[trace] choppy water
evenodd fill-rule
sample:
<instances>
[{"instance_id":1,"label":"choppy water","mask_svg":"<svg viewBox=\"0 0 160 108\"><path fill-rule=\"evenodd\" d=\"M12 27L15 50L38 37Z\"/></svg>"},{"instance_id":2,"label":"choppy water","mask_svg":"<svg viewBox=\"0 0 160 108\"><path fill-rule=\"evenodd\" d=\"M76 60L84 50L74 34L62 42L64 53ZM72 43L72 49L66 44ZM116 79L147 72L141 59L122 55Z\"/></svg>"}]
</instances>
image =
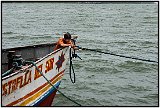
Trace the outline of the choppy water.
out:
<instances>
[{"instance_id":1,"label":"choppy water","mask_svg":"<svg viewBox=\"0 0 160 108\"><path fill-rule=\"evenodd\" d=\"M137 4L133 3L118 4L106 3L101 4L79 3L57 3L53 2L31 3L23 2L21 3L2 3L2 48L7 48L30 45L42 43L56 42L60 36L54 34L57 33L68 32L79 35L78 41L78 45L89 48L102 50L103 51L108 51L124 55L131 56L158 61L158 4L154 3L141 3ZM158 64L154 63L150 63L112 56L88 51L79 51L78 53L83 60L76 59L73 61L76 74L76 83L72 84L70 81L68 72L68 66L59 89L71 98L82 104L84 106L158 106ZM57 94L52 106L77 106L71 102L61 95Z\"/></svg>"}]
</instances>

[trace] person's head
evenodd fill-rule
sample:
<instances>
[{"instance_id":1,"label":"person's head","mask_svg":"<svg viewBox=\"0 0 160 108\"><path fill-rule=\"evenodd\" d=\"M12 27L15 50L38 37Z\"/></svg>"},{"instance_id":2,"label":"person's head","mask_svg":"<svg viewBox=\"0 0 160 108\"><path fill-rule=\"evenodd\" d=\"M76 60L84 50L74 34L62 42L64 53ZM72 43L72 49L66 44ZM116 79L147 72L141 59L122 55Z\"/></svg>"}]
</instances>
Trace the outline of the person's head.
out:
<instances>
[{"instance_id":1,"label":"person's head","mask_svg":"<svg viewBox=\"0 0 160 108\"><path fill-rule=\"evenodd\" d=\"M72 39L71 38L70 32L69 34L68 32L64 34L64 39L67 43L68 42Z\"/></svg>"}]
</instances>

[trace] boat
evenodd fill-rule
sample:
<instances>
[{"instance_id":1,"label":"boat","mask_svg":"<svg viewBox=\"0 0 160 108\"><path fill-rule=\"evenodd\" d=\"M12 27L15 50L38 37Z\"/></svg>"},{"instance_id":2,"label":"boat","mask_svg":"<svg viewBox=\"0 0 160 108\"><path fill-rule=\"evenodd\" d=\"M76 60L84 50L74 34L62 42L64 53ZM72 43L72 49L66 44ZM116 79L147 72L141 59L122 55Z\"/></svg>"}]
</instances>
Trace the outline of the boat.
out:
<instances>
[{"instance_id":1,"label":"boat","mask_svg":"<svg viewBox=\"0 0 160 108\"><path fill-rule=\"evenodd\" d=\"M2 66L1 64L2 70L1 68L2 76L2 106L51 106L53 100L56 94L58 88L61 82L66 66L68 60L71 47L67 47L59 49L55 51L53 51L54 47L55 47L56 43L50 43L46 44L36 45L21 47L5 49L2 49ZM43 76L44 75L52 84L54 87L51 86L46 80ZM34 62L35 66L26 62L23 61L27 61ZM42 75L39 71L39 70L44 74Z\"/></svg>"}]
</instances>

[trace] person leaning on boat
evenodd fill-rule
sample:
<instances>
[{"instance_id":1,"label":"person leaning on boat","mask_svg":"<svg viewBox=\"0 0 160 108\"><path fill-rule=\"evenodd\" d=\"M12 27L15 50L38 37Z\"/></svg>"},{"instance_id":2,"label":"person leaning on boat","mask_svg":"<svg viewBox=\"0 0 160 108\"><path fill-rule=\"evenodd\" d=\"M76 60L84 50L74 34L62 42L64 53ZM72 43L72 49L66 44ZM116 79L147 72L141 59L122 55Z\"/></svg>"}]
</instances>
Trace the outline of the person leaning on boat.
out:
<instances>
[{"instance_id":1,"label":"person leaning on boat","mask_svg":"<svg viewBox=\"0 0 160 108\"><path fill-rule=\"evenodd\" d=\"M59 38L59 39L56 46L55 46L54 50L58 50L57 49L65 47L70 46L75 49L76 49L76 48L71 39L71 37L70 33L66 32L68 33L65 33L63 38ZM72 38L78 38L76 37L78 36L74 37Z\"/></svg>"}]
</instances>

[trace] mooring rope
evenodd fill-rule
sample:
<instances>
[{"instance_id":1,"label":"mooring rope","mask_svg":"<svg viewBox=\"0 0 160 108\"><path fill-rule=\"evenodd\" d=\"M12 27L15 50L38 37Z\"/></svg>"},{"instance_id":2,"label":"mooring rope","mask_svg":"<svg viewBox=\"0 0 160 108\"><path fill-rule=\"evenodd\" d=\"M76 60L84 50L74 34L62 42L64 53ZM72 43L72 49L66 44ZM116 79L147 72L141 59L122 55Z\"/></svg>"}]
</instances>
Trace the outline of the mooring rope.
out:
<instances>
[{"instance_id":1,"label":"mooring rope","mask_svg":"<svg viewBox=\"0 0 160 108\"><path fill-rule=\"evenodd\" d=\"M69 52L70 59L70 63L69 72L70 78L72 83L75 83L75 74L72 62L72 52L70 47L70 54ZM72 77L72 72L73 74L73 80Z\"/></svg>"},{"instance_id":2,"label":"mooring rope","mask_svg":"<svg viewBox=\"0 0 160 108\"><path fill-rule=\"evenodd\" d=\"M72 99L68 97L54 86L44 75L39 69L33 61L24 61L27 63L31 63L34 67L35 65L35 67L39 72L45 79L51 86L55 89L62 95L69 100L76 104L80 106L82 106L82 105L78 103L74 100L72 100Z\"/></svg>"},{"instance_id":3,"label":"mooring rope","mask_svg":"<svg viewBox=\"0 0 160 108\"><path fill-rule=\"evenodd\" d=\"M112 52L106 52L93 49L85 48L83 48L79 46L77 46L79 49L92 51L106 54L117 56L127 58L138 60L142 61L151 62L158 63L158 61L151 60L147 59L149 60L140 58L127 56L111 53Z\"/></svg>"},{"instance_id":4,"label":"mooring rope","mask_svg":"<svg viewBox=\"0 0 160 108\"><path fill-rule=\"evenodd\" d=\"M11 74L15 67L12 67L12 68L3 73L2 72L2 77L4 77L10 74Z\"/></svg>"}]
</instances>

